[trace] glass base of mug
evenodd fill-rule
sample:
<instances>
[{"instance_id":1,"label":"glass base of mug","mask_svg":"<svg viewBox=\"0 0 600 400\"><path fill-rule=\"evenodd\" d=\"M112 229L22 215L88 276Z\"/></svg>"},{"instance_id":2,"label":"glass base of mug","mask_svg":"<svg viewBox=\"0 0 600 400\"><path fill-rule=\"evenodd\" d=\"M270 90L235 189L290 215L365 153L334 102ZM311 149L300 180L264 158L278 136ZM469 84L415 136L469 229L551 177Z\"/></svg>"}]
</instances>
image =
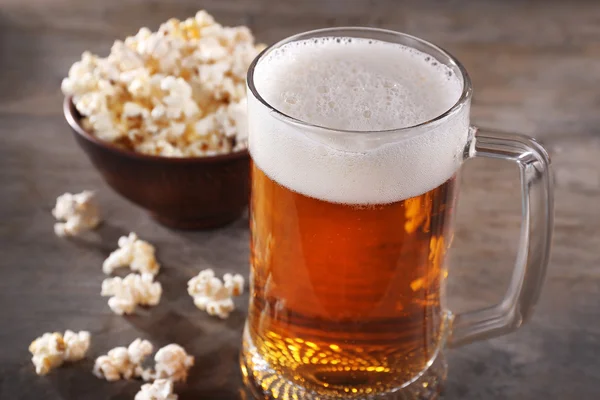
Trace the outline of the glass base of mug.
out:
<instances>
[{"instance_id":1,"label":"glass base of mug","mask_svg":"<svg viewBox=\"0 0 600 400\"><path fill-rule=\"evenodd\" d=\"M281 400L338 400L342 399L365 400L436 400L440 397L447 374L447 365L443 353L439 353L428 368L413 380L400 387L391 389L385 392L365 394L358 394L346 393L341 398L339 393L326 394L322 392L318 393L302 386L282 376L263 358L259 354L251 339L247 329L244 329L243 347L240 359L241 368L246 386L255 399L266 400L276 399Z\"/></svg>"}]
</instances>

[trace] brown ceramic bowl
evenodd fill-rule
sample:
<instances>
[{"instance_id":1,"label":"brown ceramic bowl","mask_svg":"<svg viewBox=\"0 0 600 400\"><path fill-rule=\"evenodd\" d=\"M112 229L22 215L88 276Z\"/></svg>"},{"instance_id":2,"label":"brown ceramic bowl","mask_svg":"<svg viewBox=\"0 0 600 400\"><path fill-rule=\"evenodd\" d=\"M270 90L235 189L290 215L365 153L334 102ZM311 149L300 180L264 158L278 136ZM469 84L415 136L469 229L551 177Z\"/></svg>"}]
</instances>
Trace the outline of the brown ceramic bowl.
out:
<instances>
[{"instance_id":1,"label":"brown ceramic bowl","mask_svg":"<svg viewBox=\"0 0 600 400\"><path fill-rule=\"evenodd\" d=\"M65 117L80 147L84 150L107 184L124 197L145 209L159 222L169 227L183 229L204 229L222 226L237 219L246 208L249 196L249 155L247 151L208 157L186 158L171 158L147 155L128 151L98 139L84 130L80 122L81 117L75 108L70 97L64 99L63 109Z\"/></svg>"}]
</instances>

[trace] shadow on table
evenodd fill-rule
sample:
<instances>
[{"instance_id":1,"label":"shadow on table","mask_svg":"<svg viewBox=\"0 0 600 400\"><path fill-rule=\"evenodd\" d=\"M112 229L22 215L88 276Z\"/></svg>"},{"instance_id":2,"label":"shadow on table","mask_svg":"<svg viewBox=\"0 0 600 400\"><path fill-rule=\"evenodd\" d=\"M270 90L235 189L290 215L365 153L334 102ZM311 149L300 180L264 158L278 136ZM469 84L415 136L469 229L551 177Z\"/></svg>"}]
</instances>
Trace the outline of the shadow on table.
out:
<instances>
[{"instance_id":1,"label":"shadow on table","mask_svg":"<svg viewBox=\"0 0 600 400\"><path fill-rule=\"evenodd\" d=\"M238 360L239 349L233 346L226 346L196 359L195 366L190 371L187 383L178 383L175 390L179 396L179 400L211 399L236 400L252 400L253 398L245 389L239 367Z\"/></svg>"},{"instance_id":2,"label":"shadow on table","mask_svg":"<svg viewBox=\"0 0 600 400\"><path fill-rule=\"evenodd\" d=\"M67 400L69 399L104 400L129 400L133 399L141 386L141 381L126 380L114 382L109 382L101 379L92 374L93 359L87 359L84 361L62 366L59 371L54 371L47 377L54 389L60 394L60 398Z\"/></svg>"},{"instance_id":3,"label":"shadow on table","mask_svg":"<svg viewBox=\"0 0 600 400\"><path fill-rule=\"evenodd\" d=\"M161 312L155 308L150 315L140 315L124 316L128 323L135 327L136 329L147 333L152 342L156 345L163 343L175 343L179 344L185 348L187 344L206 334L205 329L199 324L194 324L186 317L172 310L168 310Z\"/></svg>"},{"instance_id":4,"label":"shadow on table","mask_svg":"<svg viewBox=\"0 0 600 400\"><path fill-rule=\"evenodd\" d=\"M237 391L235 388L227 389L208 390L206 391L190 389L186 390L185 389L178 392L179 396L179 400L202 400L206 399L215 400L253 400L253 397L240 387Z\"/></svg>"},{"instance_id":5,"label":"shadow on table","mask_svg":"<svg viewBox=\"0 0 600 400\"><path fill-rule=\"evenodd\" d=\"M118 248L118 239L122 236L126 236L130 233L119 227L112 225L107 222L102 222L94 231L86 232L80 236L71 237L65 238L77 246L82 248L100 253L103 257L107 257L113 251Z\"/></svg>"}]
</instances>

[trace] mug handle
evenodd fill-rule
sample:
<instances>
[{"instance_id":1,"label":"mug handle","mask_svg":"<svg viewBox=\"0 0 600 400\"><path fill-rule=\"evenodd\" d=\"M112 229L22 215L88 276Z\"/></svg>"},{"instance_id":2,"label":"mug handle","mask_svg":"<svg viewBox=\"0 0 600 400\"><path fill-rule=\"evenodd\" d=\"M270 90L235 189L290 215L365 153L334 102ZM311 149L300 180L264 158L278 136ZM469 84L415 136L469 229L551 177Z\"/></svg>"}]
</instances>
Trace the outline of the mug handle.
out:
<instances>
[{"instance_id":1,"label":"mug handle","mask_svg":"<svg viewBox=\"0 0 600 400\"><path fill-rule=\"evenodd\" d=\"M533 139L524 135L502 133L470 127L471 140L465 151L465 159L477 157L495 158L512 161L518 165L520 170L522 219L519 247L510 284L504 298L500 303L488 308L456 314L452 319L448 347L456 347L473 342L503 335L515 330L528 320L539 297L549 259L553 222L553 184L550 169L550 159L545 149Z\"/></svg>"}]
</instances>

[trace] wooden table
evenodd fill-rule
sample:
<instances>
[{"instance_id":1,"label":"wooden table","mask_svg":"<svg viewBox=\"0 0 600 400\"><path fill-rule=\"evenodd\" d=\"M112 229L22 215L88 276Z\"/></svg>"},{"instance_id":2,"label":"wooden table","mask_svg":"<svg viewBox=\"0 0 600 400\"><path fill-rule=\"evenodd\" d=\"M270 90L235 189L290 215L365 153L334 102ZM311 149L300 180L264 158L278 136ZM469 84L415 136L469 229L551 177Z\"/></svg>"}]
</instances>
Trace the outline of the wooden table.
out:
<instances>
[{"instance_id":1,"label":"wooden table","mask_svg":"<svg viewBox=\"0 0 600 400\"><path fill-rule=\"evenodd\" d=\"M0 399L132 399L141 384L137 381L110 383L95 378L90 371L95 357L139 337L151 339L156 346L176 341L197 357L189 382L177 388L181 399L244 399L237 360L247 298L238 299L238 310L226 322L214 319L195 309L185 289L187 280L203 268L247 273L248 234L246 219L218 231L193 233L172 231L154 223L146 214L108 189L74 142L61 115L60 80L84 49L106 55L113 40L135 32L142 24L153 28L171 16L187 17L203 6L225 24L249 24L260 40L269 43L293 33L319 27L346 25L372 25L408 32L440 44L461 59L471 73L475 89L472 121L481 126L533 135L546 145L552 155L556 180L556 224L553 254L544 292L532 322L517 333L450 352L450 371L446 399L597 399L600 395L600 178L600 1L425 1L415 2L342 0L270 1L207 0L203 1L105 0L97 2L69 0L3 0L0 10L0 263ZM463 174L457 233L452 258L450 297L453 309L462 310L496 302L504 293L515 254L520 220L517 172L511 165L487 160L469 162ZM157 246L163 269L159 277L165 291L161 305L127 318L112 315L100 293L102 261L115 246L119 236L133 230ZM43 331L90 329L94 342L87 360L38 378L34 373L27 347ZM106 221L96 234L74 241L58 239L52 232L53 219L50 212L57 194L84 189L97 189Z\"/></svg>"}]
</instances>

